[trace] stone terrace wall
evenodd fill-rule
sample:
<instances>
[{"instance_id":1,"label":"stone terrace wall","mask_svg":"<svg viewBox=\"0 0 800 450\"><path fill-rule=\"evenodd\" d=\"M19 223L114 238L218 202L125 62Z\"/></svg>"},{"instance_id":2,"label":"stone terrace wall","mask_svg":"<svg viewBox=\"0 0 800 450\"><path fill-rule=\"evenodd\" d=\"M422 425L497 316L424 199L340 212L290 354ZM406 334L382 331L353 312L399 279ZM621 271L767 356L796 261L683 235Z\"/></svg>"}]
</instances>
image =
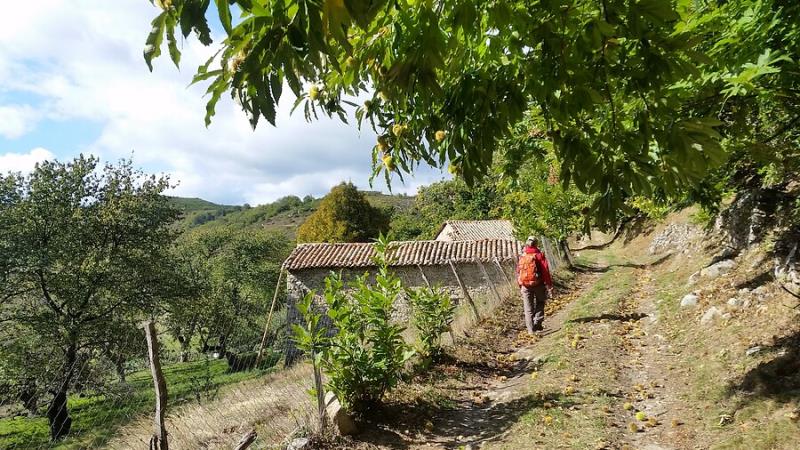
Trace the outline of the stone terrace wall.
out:
<instances>
[{"instance_id":1,"label":"stone terrace wall","mask_svg":"<svg viewBox=\"0 0 800 450\"><path fill-rule=\"evenodd\" d=\"M324 301L320 295L324 289L324 278L331 273L331 269L303 269L287 273L287 319L290 324L301 322L296 306L297 302L302 299L309 290L313 290L318 294L314 302L324 310ZM488 305L497 303L497 298L481 268L477 263L454 264L459 277L479 311L486 310ZM426 277L433 287L439 286L449 292L451 298L457 306L457 316L461 314L473 314L449 264L435 266L420 266ZM514 263L507 262L502 265L503 271L494 263L482 263L486 273L502 298L516 293L514 269ZM425 287L426 283L418 266L403 266L391 268L400 278L404 287ZM400 297L395 304L395 320L405 326L411 328L411 309L407 299ZM352 280L368 271L363 269L340 269L335 272L341 273L345 283ZM297 352L291 344L287 353L287 363L291 363L297 356Z\"/></svg>"}]
</instances>

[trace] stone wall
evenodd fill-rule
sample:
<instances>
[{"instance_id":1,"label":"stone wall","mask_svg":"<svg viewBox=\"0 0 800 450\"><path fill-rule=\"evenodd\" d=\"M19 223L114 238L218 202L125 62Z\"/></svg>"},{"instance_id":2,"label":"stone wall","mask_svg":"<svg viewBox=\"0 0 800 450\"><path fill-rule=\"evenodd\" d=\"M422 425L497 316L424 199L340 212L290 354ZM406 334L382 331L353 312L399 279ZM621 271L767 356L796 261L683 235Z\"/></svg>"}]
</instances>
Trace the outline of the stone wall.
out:
<instances>
[{"instance_id":1,"label":"stone wall","mask_svg":"<svg viewBox=\"0 0 800 450\"><path fill-rule=\"evenodd\" d=\"M467 263L455 264L456 271L479 312L486 311L499 302L497 296L491 286L494 285L500 298L516 294L516 287L514 283L514 262L502 263L502 272L496 263L482 263L486 276L478 263ZM434 287L440 287L448 292L457 308L456 316L472 316L472 311L457 281L452 269L448 264L434 266L410 266L392 267L393 271L399 277L406 288L421 287L427 286L425 279ZM317 295L314 302L324 311L324 300L320 295L324 289L324 279L331 273L331 269L304 269L288 272L287 277L287 320L289 324L300 323L299 313L296 307L297 302L303 298L309 290L314 290ZM412 312L407 299L401 297L396 301L394 320L411 329L411 316ZM340 269L335 271L341 274L346 284L369 270L361 269ZM287 352L287 363L291 363L297 356L297 351L291 343Z\"/></svg>"}]
</instances>

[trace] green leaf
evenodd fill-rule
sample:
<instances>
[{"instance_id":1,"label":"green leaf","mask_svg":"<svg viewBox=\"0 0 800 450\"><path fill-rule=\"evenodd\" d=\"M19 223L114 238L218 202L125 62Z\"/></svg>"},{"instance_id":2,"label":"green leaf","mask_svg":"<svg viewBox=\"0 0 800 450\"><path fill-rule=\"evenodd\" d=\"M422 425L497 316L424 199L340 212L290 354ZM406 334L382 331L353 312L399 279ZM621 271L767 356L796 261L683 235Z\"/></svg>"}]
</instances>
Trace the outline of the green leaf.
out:
<instances>
[{"instance_id":1,"label":"green leaf","mask_svg":"<svg viewBox=\"0 0 800 450\"><path fill-rule=\"evenodd\" d=\"M175 34L176 20L175 16L169 15L167 20L166 27L166 31L168 46L170 57L173 62L178 69L180 66L181 53L178 48Z\"/></svg>"},{"instance_id":2,"label":"green leaf","mask_svg":"<svg viewBox=\"0 0 800 450\"><path fill-rule=\"evenodd\" d=\"M274 72L270 74L269 79L271 91L276 104L279 103L282 92L282 78L276 73Z\"/></svg>"},{"instance_id":3,"label":"green leaf","mask_svg":"<svg viewBox=\"0 0 800 450\"><path fill-rule=\"evenodd\" d=\"M232 29L230 5L229 6L228 0L214 0L217 8L220 21L224 29L229 36L232 32Z\"/></svg>"},{"instance_id":4,"label":"green leaf","mask_svg":"<svg viewBox=\"0 0 800 450\"><path fill-rule=\"evenodd\" d=\"M155 18L151 23L152 28L150 33L147 38L143 55L150 71L153 71L152 60L161 55L161 47L163 40L168 13L164 11Z\"/></svg>"}]
</instances>

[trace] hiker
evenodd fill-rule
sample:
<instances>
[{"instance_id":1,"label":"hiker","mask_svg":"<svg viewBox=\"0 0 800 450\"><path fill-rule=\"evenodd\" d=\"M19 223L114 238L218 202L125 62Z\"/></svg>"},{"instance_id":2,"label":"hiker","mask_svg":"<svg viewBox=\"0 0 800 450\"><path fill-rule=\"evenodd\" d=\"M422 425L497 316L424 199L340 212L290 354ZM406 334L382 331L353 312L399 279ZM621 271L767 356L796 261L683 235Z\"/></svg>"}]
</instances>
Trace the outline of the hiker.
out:
<instances>
[{"instance_id":1,"label":"hiker","mask_svg":"<svg viewBox=\"0 0 800 450\"><path fill-rule=\"evenodd\" d=\"M552 295L552 281L546 257L538 247L539 243L537 237L529 236L522 254L519 258L516 271L523 302L525 323L529 334L543 330L544 310L546 299Z\"/></svg>"}]
</instances>

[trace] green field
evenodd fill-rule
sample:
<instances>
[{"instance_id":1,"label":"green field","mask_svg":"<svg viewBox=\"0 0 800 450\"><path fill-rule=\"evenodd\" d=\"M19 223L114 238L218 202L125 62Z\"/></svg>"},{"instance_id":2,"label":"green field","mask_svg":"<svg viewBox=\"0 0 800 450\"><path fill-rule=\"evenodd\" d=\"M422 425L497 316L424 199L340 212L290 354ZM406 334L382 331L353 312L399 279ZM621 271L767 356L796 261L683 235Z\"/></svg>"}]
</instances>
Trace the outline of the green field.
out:
<instances>
[{"instance_id":1,"label":"green field","mask_svg":"<svg viewBox=\"0 0 800 450\"><path fill-rule=\"evenodd\" d=\"M63 449L96 448L109 440L120 426L154 409L154 393L152 380L149 371L140 371L131 374L126 385L115 383L110 392L70 396L68 403L73 421L71 437L54 445L49 442L48 427L43 407L42 417L33 418L21 417L0 419L0 449L29 448L54 448ZM205 401L223 386L258 377L273 370L269 369L234 373L228 373L227 361L223 360L198 361L176 364L163 368L168 388L168 405L173 406L183 403L198 401L198 393L202 392L201 401Z\"/></svg>"}]
</instances>

